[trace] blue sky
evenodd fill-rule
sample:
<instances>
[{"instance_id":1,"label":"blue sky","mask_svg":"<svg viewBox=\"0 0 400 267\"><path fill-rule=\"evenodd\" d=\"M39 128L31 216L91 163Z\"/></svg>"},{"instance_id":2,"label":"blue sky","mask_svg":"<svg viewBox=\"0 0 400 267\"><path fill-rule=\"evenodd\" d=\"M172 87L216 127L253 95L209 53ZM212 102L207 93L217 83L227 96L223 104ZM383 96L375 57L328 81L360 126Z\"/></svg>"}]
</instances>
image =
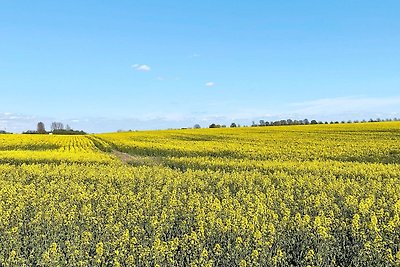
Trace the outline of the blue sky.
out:
<instances>
[{"instance_id":1,"label":"blue sky","mask_svg":"<svg viewBox=\"0 0 400 267\"><path fill-rule=\"evenodd\" d=\"M49 128L51 121L62 121L74 127L92 132L114 131L120 129L155 129L191 126L196 123L206 126L213 122L251 124L251 120L263 120L314 118L320 120L339 120L400 116L400 1L355 1L349 0L327 1L145 1L0 1L0 128L16 132L34 128L38 120L44 121Z\"/></svg>"}]
</instances>

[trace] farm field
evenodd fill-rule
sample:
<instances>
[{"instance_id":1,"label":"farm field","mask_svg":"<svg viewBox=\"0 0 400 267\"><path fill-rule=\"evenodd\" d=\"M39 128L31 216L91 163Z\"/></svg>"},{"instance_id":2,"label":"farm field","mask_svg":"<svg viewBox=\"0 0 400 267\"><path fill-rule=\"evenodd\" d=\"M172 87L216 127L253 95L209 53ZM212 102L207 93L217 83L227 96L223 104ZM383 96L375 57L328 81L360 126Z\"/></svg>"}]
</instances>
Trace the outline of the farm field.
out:
<instances>
[{"instance_id":1,"label":"farm field","mask_svg":"<svg viewBox=\"0 0 400 267\"><path fill-rule=\"evenodd\" d=\"M0 266L342 266L400 266L400 122L382 122L377 123L235 128L170 130L99 134L82 136L31 135L0 135Z\"/></svg>"}]
</instances>

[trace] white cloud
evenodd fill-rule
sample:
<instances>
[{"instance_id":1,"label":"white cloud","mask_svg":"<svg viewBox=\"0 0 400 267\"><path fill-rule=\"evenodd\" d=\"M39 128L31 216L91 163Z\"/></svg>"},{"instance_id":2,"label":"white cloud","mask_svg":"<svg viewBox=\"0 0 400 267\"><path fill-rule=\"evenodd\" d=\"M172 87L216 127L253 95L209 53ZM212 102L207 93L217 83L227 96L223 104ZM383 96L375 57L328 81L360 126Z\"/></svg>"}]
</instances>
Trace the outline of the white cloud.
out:
<instances>
[{"instance_id":1,"label":"white cloud","mask_svg":"<svg viewBox=\"0 0 400 267\"><path fill-rule=\"evenodd\" d=\"M147 72L151 70L151 67L145 64L135 64L131 66L133 67L131 68L133 68L137 71Z\"/></svg>"},{"instance_id":2,"label":"white cloud","mask_svg":"<svg viewBox=\"0 0 400 267\"><path fill-rule=\"evenodd\" d=\"M7 112L3 113L0 113L0 130L6 130L12 132L21 132L28 129L33 129L36 127L36 123L42 120L40 120L34 116L30 116L19 114L18 114Z\"/></svg>"},{"instance_id":3,"label":"white cloud","mask_svg":"<svg viewBox=\"0 0 400 267\"><path fill-rule=\"evenodd\" d=\"M200 54L195 53L190 56L188 57L191 58L195 58L200 57Z\"/></svg>"},{"instance_id":4,"label":"white cloud","mask_svg":"<svg viewBox=\"0 0 400 267\"><path fill-rule=\"evenodd\" d=\"M348 113L353 113L357 112L361 113L372 112L388 112L390 109L392 112L394 107L396 112L399 110L400 100L400 96L390 97L373 97L353 96L348 97L328 98L314 100L301 103L295 103L291 105L296 111L297 113L310 114L322 114L326 115Z\"/></svg>"},{"instance_id":5,"label":"white cloud","mask_svg":"<svg viewBox=\"0 0 400 267\"><path fill-rule=\"evenodd\" d=\"M215 82L210 82L212 81L205 83L205 86L210 87L214 87L215 86Z\"/></svg>"},{"instance_id":6,"label":"white cloud","mask_svg":"<svg viewBox=\"0 0 400 267\"><path fill-rule=\"evenodd\" d=\"M213 107L214 102L208 103L207 107L201 106L201 110L188 111L180 113L176 112L162 112L162 107L159 112L153 113L138 114L134 117L101 117L87 118L83 117L61 118L44 117L35 115L31 116L25 114L0 112L0 130L6 130L12 132L21 132L31 129L35 129L38 122L43 121L48 129L52 121L62 121L64 125L69 124L72 128L82 130L89 132L100 132L115 131L118 129L160 129L188 127L200 122L203 127L205 127L212 123L216 123L229 125L232 121L244 125L249 125L253 120L257 122L261 119L270 121L284 119L303 119L305 118L325 121L338 120L357 120L373 118L389 118L400 117L400 96L382 97L351 96L346 97L318 99L297 103L291 103L287 104L283 103L278 104L274 107L256 106L247 107L226 102L222 104L219 101L217 107ZM172 103L176 110L180 109L178 103Z\"/></svg>"}]
</instances>

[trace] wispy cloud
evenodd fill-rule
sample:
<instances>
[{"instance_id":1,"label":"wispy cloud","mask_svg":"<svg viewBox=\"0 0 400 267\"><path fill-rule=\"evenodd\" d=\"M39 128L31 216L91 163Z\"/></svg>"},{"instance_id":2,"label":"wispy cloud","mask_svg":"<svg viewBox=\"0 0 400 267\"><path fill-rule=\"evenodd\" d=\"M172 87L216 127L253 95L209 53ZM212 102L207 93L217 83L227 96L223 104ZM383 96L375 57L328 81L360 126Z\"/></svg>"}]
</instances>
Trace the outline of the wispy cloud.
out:
<instances>
[{"instance_id":1,"label":"wispy cloud","mask_svg":"<svg viewBox=\"0 0 400 267\"><path fill-rule=\"evenodd\" d=\"M375 97L353 96L348 97L327 98L304 102L291 104L292 108L298 113L309 114L313 115L316 114L322 114L326 115L331 114L352 113L357 112L361 113L366 112L383 112L388 111L392 109L398 109L394 111L400 111L400 96L390 97Z\"/></svg>"},{"instance_id":2,"label":"wispy cloud","mask_svg":"<svg viewBox=\"0 0 400 267\"><path fill-rule=\"evenodd\" d=\"M200 57L200 54L195 53L191 55L190 54L189 58L196 58Z\"/></svg>"},{"instance_id":3,"label":"wispy cloud","mask_svg":"<svg viewBox=\"0 0 400 267\"><path fill-rule=\"evenodd\" d=\"M143 64L135 64L130 67L134 68L137 71L146 72L151 71L151 67L149 65Z\"/></svg>"},{"instance_id":4,"label":"wispy cloud","mask_svg":"<svg viewBox=\"0 0 400 267\"><path fill-rule=\"evenodd\" d=\"M209 81L211 82L207 82L206 81L205 86L210 87L214 87L216 85L215 82Z\"/></svg>"},{"instance_id":5,"label":"wispy cloud","mask_svg":"<svg viewBox=\"0 0 400 267\"><path fill-rule=\"evenodd\" d=\"M81 129L90 132L98 132L115 131L119 129L160 129L188 127L200 122L203 127L205 127L212 123L216 123L229 125L232 122L248 125L254 120L256 122L261 119L270 121L281 119L302 119L306 118L326 121L337 120L348 120L376 118L389 118L400 117L400 96L386 97L379 97L352 96L347 97L316 99L299 103L283 104L273 109L259 106L245 107L237 107L220 111L205 108L200 110L184 111L180 113L176 111L138 114L134 117L114 117L110 116L85 118L86 117L74 117L69 119L34 116L7 112L0 113L0 130L5 130L13 132L20 132L36 128L36 124L40 121L44 122L48 129L52 121L62 121L64 125L68 124L75 129ZM225 103L225 107L231 106Z\"/></svg>"},{"instance_id":6,"label":"wispy cloud","mask_svg":"<svg viewBox=\"0 0 400 267\"><path fill-rule=\"evenodd\" d=\"M13 132L18 132L29 129L30 128L34 129L34 127L36 127L35 121L38 122L36 117L34 116L30 116L13 113L7 112L3 112L5 113L0 113L0 130L5 130Z\"/></svg>"}]
</instances>

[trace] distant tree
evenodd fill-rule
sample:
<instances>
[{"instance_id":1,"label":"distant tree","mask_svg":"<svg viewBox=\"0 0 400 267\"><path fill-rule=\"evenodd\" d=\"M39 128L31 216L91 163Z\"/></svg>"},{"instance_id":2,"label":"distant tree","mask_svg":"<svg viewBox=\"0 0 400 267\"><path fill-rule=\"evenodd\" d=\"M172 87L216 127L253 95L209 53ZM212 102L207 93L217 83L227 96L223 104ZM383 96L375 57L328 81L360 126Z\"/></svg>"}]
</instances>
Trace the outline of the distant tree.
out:
<instances>
[{"instance_id":1,"label":"distant tree","mask_svg":"<svg viewBox=\"0 0 400 267\"><path fill-rule=\"evenodd\" d=\"M218 125L214 123L213 123L208 127L211 128L219 128L219 125Z\"/></svg>"},{"instance_id":2,"label":"distant tree","mask_svg":"<svg viewBox=\"0 0 400 267\"><path fill-rule=\"evenodd\" d=\"M315 120L311 120L311 123L309 124L317 124L319 123Z\"/></svg>"},{"instance_id":3,"label":"distant tree","mask_svg":"<svg viewBox=\"0 0 400 267\"><path fill-rule=\"evenodd\" d=\"M304 119L303 122L304 125L306 125L310 124L308 119Z\"/></svg>"},{"instance_id":4,"label":"distant tree","mask_svg":"<svg viewBox=\"0 0 400 267\"><path fill-rule=\"evenodd\" d=\"M64 126L63 123L59 122L52 122L51 126L51 130L54 131L64 130Z\"/></svg>"},{"instance_id":5,"label":"distant tree","mask_svg":"<svg viewBox=\"0 0 400 267\"><path fill-rule=\"evenodd\" d=\"M37 132L40 134L44 134L46 133L45 126L43 122L39 122L37 125Z\"/></svg>"},{"instance_id":6,"label":"distant tree","mask_svg":"<svg viewBox=\"0 0 400 267\"><path fill-rule=\"evenodd\" d=\"M226 128L226 125L223 124L219 126L222 128Z\"/></svg>"},{"instance_id":7,"label":"distant tree","mask_svg":"<svg viewBox=\"0 0 400 267\"><path fill-rule=\"evenodd\" d=\"M264 120L260 120L259 123L260 126L265 126L265 121Z\"/></svg>"},{"instance_id":8,"label":"distant tree","mask_svg":"<svg viewBox=\"0 0 400 267\"><path fill-rule=\"evenodd\" d=\"M230 127L233 128L237 127L236 123L231 123Z\"/></svg>"},{"instance_id":9,"label":"distant tree","mask_svg":"<svg viewBox=\"0 0 400 267\"><path fill-rule=\"evenodd\" d=\"M34 130L29 130L22 132L22 134L38 134L38 132Z\"/></svg>"},{"instance_id":10,"label":"distant tree","mask_svg":"<svg viewBox=\"0 0 400 267\"><path fill-rule=\"evenodd\" d=\"M195 124L193 128L196 129L200 129L202 127L198 124Z\"/></svg>"},{"instance_id":11,"label":"distant tree","mask_svg":"<svg viewBox=\"0 0 400 267\"><path fill-rule=\"evenodd\" d=\"M70 131L73 129L67 124L65 128L66 131Z\"/></svg>"}]
</instances>

